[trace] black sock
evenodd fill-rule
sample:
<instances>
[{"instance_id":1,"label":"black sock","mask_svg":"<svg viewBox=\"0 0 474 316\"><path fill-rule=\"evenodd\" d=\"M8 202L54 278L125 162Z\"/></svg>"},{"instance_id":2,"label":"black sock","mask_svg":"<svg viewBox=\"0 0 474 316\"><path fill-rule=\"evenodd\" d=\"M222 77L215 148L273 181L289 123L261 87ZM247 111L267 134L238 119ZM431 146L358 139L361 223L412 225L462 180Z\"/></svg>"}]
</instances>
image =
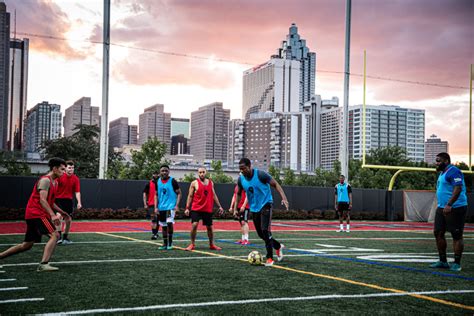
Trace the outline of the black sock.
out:
<instances>
[{"instance_id":1,"label":"black sock","mask_svg":"<svg viewBox=\"0 0 474 316\"><path fill-rule=\"evenodd\" d=\"M168 236L168 245L171 246L172 246L172 242L173 236L174 235L170 234Z\"/></svg>"},{"instance_id":2,"label":"black sock","mask_svg":"<svg viewBox=\"0 0 474 316\"><path fill-rule=\"evenodd\" d=\"M68 239L68 234L64 233L66 234L63 234L63 239Z\"/></svg>"},{"instance_id":3,"label":"black sock","mask_svg":"<svg viewBox=\"0 0 474 316\"><path fill-rule=\"evenodd\" d=\"M42 265L47 264L48 264L49 261L45 261L47 262L41 262Z\"/></svg>"},{"instance_id":4,"label":"black sock","mask_svg":"<svg viewBox=\"0 0 474 316\"><path fill-rule=\"evenodd\" d=\"M456 255L454 255L455 263L460 265L461 259L461 255L454 254Z\"/></svg>"},{"instance_id":5,"label":"black sock","mask_svg":"<svg viewBox=\"0 0 474 316\"><path fill-rule=\"evenodd\" d=\"M157 235L158 231L156 228L153 228L152 230L152 234L155 235Z\"/></svg>"},{"instance_id":6,"label":"black sock","mask_svg":"<svg viewBox=\"0 0 474 316\"><path fill-rule=\"evenodd\" d=\"M446 254L439 254L439 257L441 262L445 262L445 263L447 262L447 258Z\"/></svg>"}]
</instances>

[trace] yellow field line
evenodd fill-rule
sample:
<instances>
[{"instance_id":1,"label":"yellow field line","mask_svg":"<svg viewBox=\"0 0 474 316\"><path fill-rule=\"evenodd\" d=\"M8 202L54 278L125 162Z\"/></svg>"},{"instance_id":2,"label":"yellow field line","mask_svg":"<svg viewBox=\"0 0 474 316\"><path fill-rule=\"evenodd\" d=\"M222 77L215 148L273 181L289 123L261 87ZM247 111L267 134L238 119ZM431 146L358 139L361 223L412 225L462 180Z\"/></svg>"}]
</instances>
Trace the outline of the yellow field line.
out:
<instances>
[{"instance_id":1,"label":"yellow field line","mask_svg":"<svg viewBox=\"0 0 474 316\"><path fill-rule=\"evenodd\" d=\"M437 303L469 310L474 310L474 306L466 305L418 294L410 294L409 292L392 288L388 288L373 284L361 282L329 275L315 273L297 269L277 265L273 265L272 268L318 277L342 282L384 291L405 294L409 296ZM196 250L190 251L190 252L202 254L240 261L247 262L247 260L233 257L212 252ZM97 232L97 234L119 238L156 245L162 245L162 244L150 241L141 240L134 238L107 233ZM185 248L173 246L173 249L177 249L185 251Z\"/></svg>"}]
</instances>

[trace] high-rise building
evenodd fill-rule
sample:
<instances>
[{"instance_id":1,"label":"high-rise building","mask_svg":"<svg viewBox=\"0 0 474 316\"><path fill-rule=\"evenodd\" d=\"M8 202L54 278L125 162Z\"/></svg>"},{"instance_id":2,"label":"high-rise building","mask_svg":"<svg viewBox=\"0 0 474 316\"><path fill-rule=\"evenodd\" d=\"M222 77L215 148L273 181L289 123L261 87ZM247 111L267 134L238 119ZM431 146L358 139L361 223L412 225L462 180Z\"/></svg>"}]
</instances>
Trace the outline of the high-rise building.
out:
<instances>
[{"instance_id":1,"label":"high-rise building","mask_svg":"<svg viewBox=\"0 0 474 316\"><path fill-rule=\"evenodd\" d=\"M115 148L120 148L125 145L137 145L138 141L138 129L136 125L128 125L128 118L124 117L121 117L115 120L109 122L109 146Z\"/></svg>"},{"instance_id":2,"label":"high-rise building","mask_svg":"<svg viewBox=\"0 0 474 316\"><path fill-rule=\"evenodd\" d=\"M391 146L398 146L407 150L407 158L412 161L419 162L424 161L425 146L424 148L425 125L425 111L418 109L412 109L386 105L372 106L367 105L366 110L366 150ZM362 159L362 105L349 107L349 157L355 159Z\"/></svg>"},{"instance_id":3,"label":"high-rise building","mask_svg":"<svg viewBox=\"0 0 474 316\"><path fill-rule=\"evenodd\" d=\"M175 135L171 137L171 155L184 155L189 154L188 147L188 138L187 138L182 134L178 134L180 135Z\"/></svg>"},{"instance_id":4,"label":"high-rise building","mask_svg":"<svg viewBox=\"0 0 474 316\"><path fill-rule=\"evenodd\" d=\"M170 152L171 134L171 114L164 112L164 104L156 104L145 109L143 113L139 117L139 145L143 145L147 140L151 138L155 138L166 145L167 149L167 152Z\"/></svg>"},{"instance_id":5,"label":"high-rise building","mask_svg":"<svg viewBox=\"0 0 474 316\"><path fill-rule=\"evenodd\" d=\"M9 65L10 57L10 14L6 10L6 6L4 2L0 2L0 150L7 149L8 124L9 92L9 71L10 63Z\"/></svg>"},{"instance_id":6,"label":"high-rise building","mask_svg":"<svg viewBox=\"0 0 474 316\"><path fill-rule=\"evenodd\" d=\"M75 129L77 125L95 125L100 127L99 107L91 106L91 97L83 97L78 100L71 106L65 110L65 114L63 119L64 129L64 136L67 137L72 136L76 132Z\"/></svg>"},{"instance_id":7,"label":"high-rise building","mask_svg":"<svg viewBox=\"0 0 474 316\"><path fill-rule=\"evenodd\" d=\"M217 160L226 161L227 157L228 137L228 125L230 118L230 110L223 108L223 104L220 102L213 102L215 103L200 107L198 110L191 113L191 154L193 154L196 159L207 160Z\"/></svg>"},{"instance_id":8,"label":"high-rise building","mask_svg":"<svg viewBox=\"0 0 474 316\"><path fill-rule=\"evenodd\" d=\"M245 119L249 118L251 114L255 113L274 112L296 112L300 111L299 103L300 97L299 93L300 81L300 62L296 60L292 60L277 58L273 58L269 61L244 72L243 81L243 107L242 114Z\"/></svg>"},{"instance_id":9,"label":"high-rise building","mask_svg":"<svg viewBox=\"0 0 474 316\"><path fill-rule=\"evenodd\" d=\"M245 144L244 139L245 141L245 121L241 119L235 119L229 121L228 134L228 149L227 160L229 168L238 168L238 164L241 158L245 157L245 153L244 148Z\"/></svg>"},{"instance_id":10,"label":"high-rise building","mask_svg":"<svg viewBox=\"0 0 474 316\"><path fill-rule=\"evenodd\" d=\"M443 141L434 134L432 134L429 139L426 140L425 145L425 156L424 161L429 164L435 164L436 156L438 154L442 152L449 152L449 145L448 141Z\"/></svg>"},{"instance_id":11,"label":"high-rise building","mask_svg":"<svg viewBox=\"0 0 474 316\"><path fill-rule=\"evenodd\" d=\"M173 118L172 116L171 121L171 137L176 136L182 134L185 138L189 139L190 124L190 120L185 118Z\"/></svg>"},{"instance_id":12,"label":"high-rise building","mask_svg":"<svg viewBox=\"0 0 474 316\"><path fill-rule=\"evenodd\" d=\"M38 152L44 141L56 139L61 136L61 131L62 115L60 109L60 105L49 103L45 101L36 105L27 112L27 116L25 120L25 131L24 135L25 151L31 153Z\"/></svg>"},{"instance_id":13,"label":"high-rise building","mask_svg":"<svg viewBox=\"0 0 474 316\"><path fill-rule=\"evenodd\" d=\"M299 89L299 112L303 111L303 107L304 103L310 100L315 93L316 59L316 53L310 51L306 44L306 40L302 39L298 33L298 29L295 23L292 23L289 29L289 33L276 53L279 58L290 60L295 60L299 61L300 68L298 81L300 82Z\"/></svg>"},{"instance_id":14,"label":"high-rise building","mask_svg":"<svg viewBox=\"0 0 474 316\"><path fill-rule=\"evenodd\" d=\"M26 117L27 96L28 74L28 63L29 41L28 39L12 39L10 42L10 59L9 63L10 67L9 77L8 122L7 146L8 150L22 150L24 146L23 145L24 121Z\"/></svg>"}]
</instances>

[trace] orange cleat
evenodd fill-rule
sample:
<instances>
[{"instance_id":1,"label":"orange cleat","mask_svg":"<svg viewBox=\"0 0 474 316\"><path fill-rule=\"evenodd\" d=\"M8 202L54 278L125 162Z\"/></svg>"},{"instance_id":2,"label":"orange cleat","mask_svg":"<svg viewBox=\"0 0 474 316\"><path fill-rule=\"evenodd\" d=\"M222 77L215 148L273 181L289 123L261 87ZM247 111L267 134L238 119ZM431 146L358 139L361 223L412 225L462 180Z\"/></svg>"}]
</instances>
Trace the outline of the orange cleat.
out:
<instances>
[{"instance_id":1,"label":"orange cleat","mask_svg":"<svg viewBox=\"0 0 474 316\"><path fill-rule=\"evenodd\" d=\"M187 251L193 251L195 249L195 245L194 244L190 244L189 246L184 249Z\"/></svg>"},{"instance_id":2,"label":"orange cleat","mask_svg":"<svg viewBox=\"0 0 474 316\"><path fill-rule=\"evenodd\" d=\"M209 246L209 249L214 250L222 250L222 248L217 246L214 244L213 244Z\"/></svg>"}]
</instances>

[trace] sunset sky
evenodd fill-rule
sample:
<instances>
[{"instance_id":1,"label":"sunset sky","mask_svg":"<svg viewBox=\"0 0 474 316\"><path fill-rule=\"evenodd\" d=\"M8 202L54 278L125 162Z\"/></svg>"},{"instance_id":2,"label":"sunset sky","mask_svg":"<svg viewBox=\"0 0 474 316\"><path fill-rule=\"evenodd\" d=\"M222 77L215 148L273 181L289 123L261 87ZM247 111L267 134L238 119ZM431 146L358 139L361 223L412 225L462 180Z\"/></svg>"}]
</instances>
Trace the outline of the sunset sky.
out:
<instances>
[{"instance_id":1,"label":"sunset sky","mask_svg":"<svg viewBox=\"0 0 474 316\"><path fill-rule=\"evenodd\" d=\"M299 33L307 42L308 47L317 54L316 79L316 92L324 98L339 97L342 105L343 87L343 73L344 62L345 0L297 0L291 1L265 0L112 0L111 17L111 47L109 120L124 116L129 117L131 124L137 124L139 114L147 107L157 103L165 104L165 112L171 112L173 117L190 117L190 113L199 107L215 101L223 102L225 108L231 109L232 118L240 118L242 105L242 74L244 70L268 60L285 38L291 23L296 23ZM373 76L451 86L445 87L372 79L367 80L367 105L387 104L426 109L426 138L433 133L450 142L450 152L454 159L467 162L470 64L474 62L474 0L352 0L351 74L363 74L363 51L367 49L367 74ZM6 0L7 10L13 15L16 9L17 37L30 39L28 95L28 109L42 101L60 104L63 111L82 96L90 96L94 106L101 106L102 48L100 43L102 36L103 4L102 0ZM362 78L354 75L351 79L349 104L362 104Z\"/></svg>"}]
</instances>

